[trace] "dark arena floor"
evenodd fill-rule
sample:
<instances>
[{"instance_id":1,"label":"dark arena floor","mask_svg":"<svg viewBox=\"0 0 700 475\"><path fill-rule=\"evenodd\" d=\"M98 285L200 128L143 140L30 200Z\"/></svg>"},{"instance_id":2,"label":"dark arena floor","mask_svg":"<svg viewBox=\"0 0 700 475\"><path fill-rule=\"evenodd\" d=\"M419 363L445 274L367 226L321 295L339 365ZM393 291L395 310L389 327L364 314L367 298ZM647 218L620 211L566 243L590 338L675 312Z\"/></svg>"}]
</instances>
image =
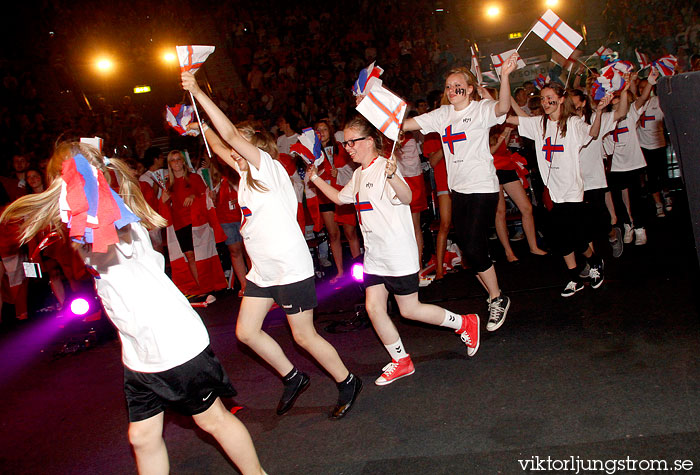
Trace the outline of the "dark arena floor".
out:
<instances>
[{"instance_id":1,"label":"dark arena floor","mask_svg":"<svg viewBox=\"0 0 700 475\"><path fill-rule=\"evenodd\" d=\"M627 245L621 258L613 259L604 244L605 282L598 290L588 287L569 299L558 296L566 279L562 259L529 257L525 243L515 243L521 263L496 262L501 285L513 301L505 325L495 333L486 333L482 317L482 341L478 355L468 360L463 344L451 331L416 324L394 315L403 340L417 367L414 375L383 387L372 384L390 358L370 327L346 333L328 333L325 328L352 317L363 296L354 283L332 288L325 279L318 284L317 328L337 349L349 368L364 380L364 389L348 417L336 422L327 417L338 395L334 383L293 342L282 312L271 311L264 328L279 341L292 361L311 376L311 385L288 414L280 417L274 413L282 388L279 378L234 336L239 299L234 291L221 291L215 304L199 311L209 330L212 345L239 393L235 400L225 400L226 407L243 406L236 414L250 430L263 465L269 474L475 474L549 471L557 473L630 473L665 467L670 471L700 472L700 345L698 265L687 207L679 198L672 213L649 224L647 246ZM127 440L119 341L111 338L79 351L59 351L78 329L57 329L55 318L43 317L10 326L0 336L2 365L0 471L7 474L135 474L135 464ZM204 474L237 473L213 440L195 427L191 419L173 414L166 415L165 435L173 474ZM421 299L460 312L486 314L485 294L469 271L461 271L420 290Z\"/></svg>"}]
</instances>

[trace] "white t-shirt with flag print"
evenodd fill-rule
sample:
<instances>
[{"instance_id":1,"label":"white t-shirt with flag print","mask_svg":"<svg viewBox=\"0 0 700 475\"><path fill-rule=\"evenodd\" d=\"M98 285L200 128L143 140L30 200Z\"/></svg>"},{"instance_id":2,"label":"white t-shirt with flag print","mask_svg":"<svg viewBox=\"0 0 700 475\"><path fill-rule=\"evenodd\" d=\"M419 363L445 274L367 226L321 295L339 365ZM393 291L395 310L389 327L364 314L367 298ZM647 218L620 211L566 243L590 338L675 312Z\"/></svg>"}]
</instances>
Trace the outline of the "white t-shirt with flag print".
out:
<instances>
[{"instance_id":1,"label":"white t-shirt with flag print","mask_svg":"<svg viewBox=\"0 0 700 475\"><path fill-rule=\"evenodd\" d=\"M240 172L241 177L238 194L238 199L242 214L242 219L240 231L247 252L251 259L252 267L246 277L255 284L261 287L294 283L314 276L313 263L309 250L296 218L298 203L294 188L287 172L281 163L272 159L267 152L260 150L260 164L258 170L250 163L250 171ZM268 191L253 190L248 186L246 178L247 173L260 182Z\"/></svg>"},{"instance_id":2,"label":"white t-shirt with flag print","mask_svg":"<svg viewBox=\"0 0 700 475\"><path fill-rule=\"evenodd\" d=\"M663 125L664 114L659 105L659 100L657 96L653 96L649 100L644 111L641 115L637 123L637 133L640 147L649 150L653 150L667 146Z\"/></svg>"},{"instance_id":3,"label":"white t-shirt with flag print","mask_svg":"<svg viewBox=\"0 0 700 475\"><path fill-rule=\"evenodd\" d=\"M605 188L607 187L607 182L604 165L604 161L603 140L604 136L615 128L616 124L613 112L607 112L602 114L600 132L596 139L592 139L581 149L579 157L581 168L581 172L584 185L584 191ZM591 117L591 123L595 118L595 111Z\"/></svg>"},{"instance_id":4,"label":"white t-shirt with flag print","mask_svg":"<svg viewBox=\"0 0 700 475\"><path fill-rule=\"evenodd\" d=\"M646 163L639 142L636 131L636 124L640 117L645 111L645 106L638 110L634 104L632 104L626 117L617 122L617 127L608 134L604 140L604 146L607 154L612 154L611 172L620 172L636 170L645 167Z\"/></svg>"},{"instance_id":5,"label":"white t-shirt with flag print","mask_svg":"<svg viewBox=\"0 0 700 475\"><path fill-rule=\"evenodd\" d=\"M448 185L451 190L463 193L494 193L499 191L499 184L489 145L489 128L505 122L505 115L496 118L495 111L497 101L484 99L480 101L472 101L464 110L456 111L453 105L443 105L439 109L414 117L424 135L434 131L440 134L448 176Z\"/></svg>"},{"instance_id":6,"label":"white t-shirt with flag print","mask_svg":"<svg viewBox=\"0 0 700 475\"><path fill-rule=\"evenodd\" d=\"M364 262L364 272L375 275L399 277L416 273L419 269L417 245L413 227L409 204L402 204L388 181L385 173L387 160L383 157L377 157L365 170L361 166L355 170L352 179L339 193L339 199L342 203L355 204L365 247ZM392 180L404 180L398 169Z\"/></svg>"},{"instance_id":7,"label":"white t-shirt with flag print","mask_svg":"<svg viewBox=\"0 0 700 475\"><path fill-rule=\"evenodd\" d=\"M533 117L519 117L519 126L518 131L521 136L534 140L538 166L543 182L548 188L552 201L556 203L573 202L582 202L584 190L580 162L580 150L591 138L589 134L590 126L577 116L568 118L566 136L562 138L557 121L547 120L547 129L543 139L543 117L538 115Z\"/></svg>"}]
</instances>

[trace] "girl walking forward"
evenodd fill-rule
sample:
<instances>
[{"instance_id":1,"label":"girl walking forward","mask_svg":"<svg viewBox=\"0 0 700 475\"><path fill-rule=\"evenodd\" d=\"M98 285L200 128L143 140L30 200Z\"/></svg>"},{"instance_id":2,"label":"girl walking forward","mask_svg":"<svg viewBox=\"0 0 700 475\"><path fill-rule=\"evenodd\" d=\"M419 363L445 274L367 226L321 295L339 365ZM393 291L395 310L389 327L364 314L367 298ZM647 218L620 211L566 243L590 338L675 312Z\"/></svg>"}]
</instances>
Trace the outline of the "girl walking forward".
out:
<instances>
[{"instance_id":1,"label":"girl walking forward","mask_svg":"<svg viewBox=\"0 0 700 475\"><path fill-rule=\"evenodd\" d=\"M247 276L246 289L241 303L236 330L238 340L249 346L283 377L284 391L276 412L281 415L291 409L296 399L309 386L309 377L291 363L277 342L262 330L262 324L273 303L277 303L286 313L295 341L313 356L336 382L339 390L338 404L330 415L335 419L341 418L349 411L362 387L361 380L348 371L334 348L316 332L313 323L313 309L317 306L312 259L296 219L297 213L297 201L291 181L282 164L272 158L277 155L277 149L272 137L256 131L251 127L237 128L198 86L193 74L187 72L182 74L183 87L195 96L209 116L224 142L209 127L203 127L206 137L217 155L240 174L238 201L243 214L243 221L240 229L252 266Z\"/></svg>"},{"instance_id":2,"label":"girl walking forward","mask_svg":"<svg viewBox=\"0 0 700 475\"><path fill-rule=\"evenodd\" d=\"M387 313L387 303L389 292L394 292L402 317L454 329L466 344L468 356L473 356L479 349L479 319L477 315L459 315L433 305L423 304L418 300L419 278L418 250L414 233L410 207L412 196L411 190L397 170L396 162L380 156L382 148L382 136L363 116L356 116L345 125L343 144L353 161L361 165L355 171L351 180L342 190L338 191L318 176L316 168L312 166L308 171L311 181L336 204L355 203L365 245L364 266L364 281L366 289L366 308L375 330L392 358L392 362L385 366L382 375L374 382L378 385L387 385L403 377L413 374L415 370L409 354L405 350L397 329Z\"/></svg>"},{"instance_id":3,"label":"girl walking forward","mask_svg":"<svg viewBox=\"0 0 700 475\"><path fill-rule=\"evenodd\" d=\"M598 135L600 128L602 111L610 101L610 95L599 102L595 119L592 125L587 124L577 115L571 98L566 93L561 85L552 82L541 90L541 97L544 113L543 117L509 117L507 122L519 126L518 130L520 135L534 140L540 174L553 202L551 213L554 237L552 245L558 253L562 255L568 269L569 279L561 293L561 297L570 297L584 288L580 274L586 263L590 266L593 287L602 285L603 260L589 246L590 233L586 229L586 207L583 202L584 188L579 157L581 148ZM587 262L577 267L575 252L582 254ZM506 79L512 70L505 70L501 77Z\"/></svg>"},{"instance_id":4,"label":"girl walking forward","mask_svg":"<svg viewBox=\"0 0 700 475\"><path fill-rule=\"evenodd\" d=\"M139 473L164 474L169 473L169 461L163 437L164 408L172 408L186 415L191 415L198 426L213 436L243 474L263 474L252 440L245 426L225 408L219 397L236 395L221 365L211 349L207 332L200 318L164 272L164 257L152 248L146 227L153 228L167 224L146 203L135 180L129 174L127 165L114 158L108 167L119 179L122 198L109 190L110 174L98 150L78 142L59 144L49 164L48 172L53 181L43 193L22 198L10 205L2 216L2 222L22 219L22 241L27 242L45 227L54 230L62 228L61 215L70 225L70 235L83 244L74 243L88 267L98 275L95 285L107 315L116 327L121 340L124 369L124 387L129 416L128 438L133 448ZM97 204L98 224L86 224L89 204Z\"/></svg>"},{"instance_id":5,"label":"girl walking forward","mask_svg":"<svg viewBox=\"0 0 700 475\"><path fill-rule=\"evenodd\" d=\"M420 130L425 134L437 131L441 136L447 170L448 184L452 194L452 218L457 236L457 242L467 262L476 270L478 279L488 292L489 312L488 331L494 331L503 326L511 300L501 292L496 273L488 251L488 230L493 225L499 198L499 184L489 147L489 129L495 125L503 122L510 107L510 88L507 74L502 81L499 101L480 99L477 82L473 74L465 68L451 70L446 79L445 94L450 103L435 110L404 121L403 131ZM504 69L512 71L516 66L517 54L503 65Z\"/></svg>"}]
</instances>

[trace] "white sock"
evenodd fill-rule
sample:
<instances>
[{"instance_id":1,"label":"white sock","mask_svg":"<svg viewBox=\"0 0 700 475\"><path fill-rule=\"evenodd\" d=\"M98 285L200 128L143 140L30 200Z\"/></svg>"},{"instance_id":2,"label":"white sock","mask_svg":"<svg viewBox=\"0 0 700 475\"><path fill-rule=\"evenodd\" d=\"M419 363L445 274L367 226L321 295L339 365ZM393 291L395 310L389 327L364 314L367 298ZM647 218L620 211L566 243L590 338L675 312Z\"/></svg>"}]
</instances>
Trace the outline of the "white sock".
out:
<instances>
[{"instance_id":1,"label":"white sock","mask_svg":"<svg viewBox=\"0 0 700 475\"><path fill-rule=\"evenodd\" d=\"M462 325L463 317L450 311L445 309L445 317L443 321L439 326L450 328L455 330L459 330Z\"/></svg>"},{"instance_id":2,"label":"white sock","mask_svg":"<svg viewBox=\"0 0 700 475\"><path fill-rule=\"evenodd\" d=\"M399 338L395 343L388 345L384 345L393 360L398 361L398 360L407 356L407 354L403 346L401 339Z\"/></svg>"}]
</instances>

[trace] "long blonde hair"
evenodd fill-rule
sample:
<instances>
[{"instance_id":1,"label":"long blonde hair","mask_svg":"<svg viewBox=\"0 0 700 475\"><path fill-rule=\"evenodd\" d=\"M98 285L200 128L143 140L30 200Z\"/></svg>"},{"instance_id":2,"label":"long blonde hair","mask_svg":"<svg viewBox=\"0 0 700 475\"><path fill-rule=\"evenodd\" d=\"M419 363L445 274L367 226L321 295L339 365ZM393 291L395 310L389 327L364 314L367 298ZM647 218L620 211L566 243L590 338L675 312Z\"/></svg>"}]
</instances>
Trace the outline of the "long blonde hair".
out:
<instances>
[{"instance_id":1,"label":"long blonde hair","mask_svg":"<svg viewBox=\"0 0 700 475\"><path fill-rule=\"evenodd\" d=\"M266 152L275 160L279 157L279 152L275 141L271 134L265 131L260 127L256 129L255 125L250 122L243 122L236 125L236 127L242 136L253 145ZM246 183L250 188L260 192L265 192L270 191L258 180L253 178L249 171L246 175Z\"/></svg>"},{"instance_id":2,"label":"long blonde hair","mask_svg":"<svg viewBox=\"0 0 700 475\"><path fill-rule=\"evenodd\" d=\"M42 193L23 196L12 203L7 207L0 218L1 222L12 221L20 221L20 240L23 245L43 230L56 231L62 231L63 227L60 216L59 201L62 185L61 171L63 162L78 154L82 154L88 161L92 165L103 173L108 183L112 181L111 170L115 174L120 184L119 193L125 203L147 229L151 229L166 226L168 222L152 209L145 200L136 179L131 175L128 165L119 159L109 159L109 165L105 165L102 155L95 147L79 142L65 142L57 145L47 167L47 175L51 185Z\"/></svg>"}]
</instances>

